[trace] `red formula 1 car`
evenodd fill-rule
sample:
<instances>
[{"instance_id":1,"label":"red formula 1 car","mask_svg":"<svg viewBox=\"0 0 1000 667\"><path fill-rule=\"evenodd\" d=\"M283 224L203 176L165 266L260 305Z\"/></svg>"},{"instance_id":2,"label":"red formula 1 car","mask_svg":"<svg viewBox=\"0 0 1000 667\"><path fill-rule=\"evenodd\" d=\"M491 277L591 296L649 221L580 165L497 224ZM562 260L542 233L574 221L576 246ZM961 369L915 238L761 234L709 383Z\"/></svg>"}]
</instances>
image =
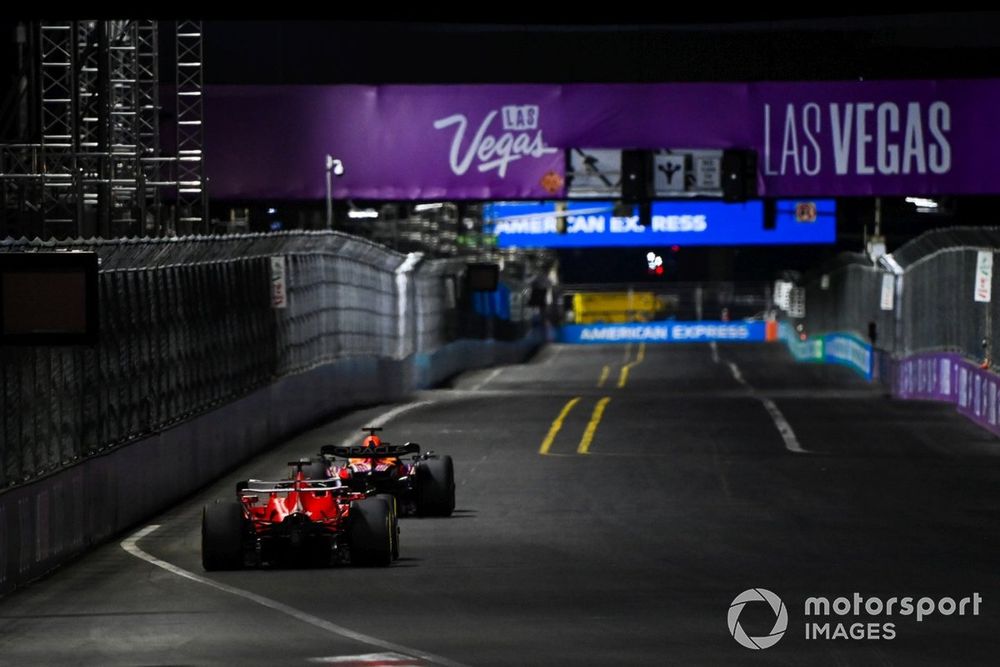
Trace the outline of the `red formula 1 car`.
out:
<instances>
[{"instance_id":1,"label":"red formula 1 car","mask_svg":"<svg viewBox=\"0 0 1000 667\"><path fill-rule=\"evenodd\" d=\"M316 474L320 474L325 466L327 475L337 479L356 491L371 494L389 494L397 499L399 513L426 516L451 516L455 506L454 466L450 456L437 456L432 451L421 454L419 444L413 443L395 446L381 440L377 434L382 429L378 427L366 427L361 430L368 433L360 446L324 446L321 450L321 458L314 462ZM414 455L409 461L399 458L408 454ZM336 463L338 458L347 460L342 466Z\"/></svg>"},{"instance_id":2,"label":"red formula 1 car","mask_svg":"<svg viewBox=\"0 0 1000 667\"><path fill-rule=\"evenodd\" d=\"M335 478L309 479L310 458L288 464L294 469L291 479L276 481L249 480L236 484L236 501L218 502L204 507L202 526L202 562L205 570L226 570L258 565L308 561L314 564L334 564L341 563L388 566L399 553L399 534L394 496L371 494L354 489Z\"/></svg>"}]
</instances>

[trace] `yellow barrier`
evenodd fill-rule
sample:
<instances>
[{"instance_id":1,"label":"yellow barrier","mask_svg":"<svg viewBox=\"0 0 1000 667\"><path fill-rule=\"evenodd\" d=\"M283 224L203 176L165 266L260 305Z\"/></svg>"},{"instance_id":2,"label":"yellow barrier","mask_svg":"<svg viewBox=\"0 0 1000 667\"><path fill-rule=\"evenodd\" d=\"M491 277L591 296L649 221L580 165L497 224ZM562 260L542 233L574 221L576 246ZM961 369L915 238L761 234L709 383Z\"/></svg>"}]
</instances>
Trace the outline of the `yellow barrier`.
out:
<instances>
[{"instance_id":1,"label":"yellow barrier","mask_svg":"<svg viewBox=\"0 0 1000 667\"><path fill-rule=\"evenodd\" d=\"M573 295L573 307L576 324L645 322L654 320L656 312L663 308L662 301L652 292L598 292L596 293L579 293Z\"/></svg>"}]
</instances>

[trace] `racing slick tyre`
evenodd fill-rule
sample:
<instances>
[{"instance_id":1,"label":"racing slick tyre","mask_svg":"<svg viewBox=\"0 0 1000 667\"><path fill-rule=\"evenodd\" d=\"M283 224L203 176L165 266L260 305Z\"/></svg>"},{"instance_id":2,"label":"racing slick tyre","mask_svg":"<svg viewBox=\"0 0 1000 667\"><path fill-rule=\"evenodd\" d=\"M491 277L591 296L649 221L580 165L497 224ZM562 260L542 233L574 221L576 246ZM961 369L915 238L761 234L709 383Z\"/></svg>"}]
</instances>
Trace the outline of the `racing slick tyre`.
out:
<instances>
[{"instance_id":1,"label":"racing slick tyre","mask_svg":"<svg viewBox=\"0 0 1000 667\"><path fill-rule=\"evenodd\" d=\"M383 499L370 497L353 503L351 507L351 518L348 535L352 565L365 565L388 566L392 561L392 519L389 506Z\"/></svg>"},{"instance_id":2,"label":"racing slick tyre","mask_svg":"<svg viewBox=\"0 0 1000 667\"><path fill-rule=\"evenodd\" d=\"M455 488L453 462L451 456L444 456L439 458L433 458L422 461L417 465L417 478L416 501L418 513L423 516L451 516L455 506Z\"/></svg>"},{"instance_id":3,"label":"racing slick tyre","mask_svg":"<svg viewBox=\"0 0 1000 667\"><path fill-rule=\"evenodd\" d=\"M391 494L384 493L378 494L374 497L384 500L389 507L391 524L390 533L392 540L392 556L393 560L399 559L399 540L398 507L396 497Z\"/></svg>"},{"instance_id":4,"label":"racing slick tyre","mask_svg":"<svg viewBox=\"0 0 1000 667\"><path fill-rule=\"evenodd\" d=\"M229 502L206 505L203 510L202 533L202 564L205 571L238 569L243 567L245 522L242 505L238 502Z\"/></svg>"}]
</instances>

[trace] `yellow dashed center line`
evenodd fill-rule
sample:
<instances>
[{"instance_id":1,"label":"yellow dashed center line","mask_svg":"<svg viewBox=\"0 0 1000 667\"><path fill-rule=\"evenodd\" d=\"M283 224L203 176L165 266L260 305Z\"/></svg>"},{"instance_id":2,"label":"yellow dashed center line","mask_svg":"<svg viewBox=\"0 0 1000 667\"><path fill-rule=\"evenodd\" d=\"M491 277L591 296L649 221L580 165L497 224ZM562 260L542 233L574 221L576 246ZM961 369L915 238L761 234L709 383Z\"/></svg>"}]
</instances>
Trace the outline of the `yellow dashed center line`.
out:
<instances>
[{"instance_id":1,"label":"yellow dashed center line","mask_svg":"<svg viewBox=\"0 0 1000 667\"><path fill-rule=\"evenodd\" d=\"M580 397L574 397L566 403L555 420L553 422L545 438L542 442L539 451L539 455L547 455L551 446L554 441L556 436L562 427L564 420L576 403L580 401Z\"/></svg>"},{"instance_id":2,"label":"yellow dashed center line","mask_svg":"<svg viewBox=\"0 0 1000 667\"><path fill-rule=\"evenodd\" d=\"M619 388L623 388L627 381L630 369L639 364L644 360L645 348L646 343L640 343L638 353L635 361L625 364L621 369L617 386Z\"/></svg>"},{"instance_id":3,"label":"yellow dashed center line","mask_svg":"<svg viewBox=\"0 0 1000 667\"><path fill-rule=\"evenodd\" d=\"M577 454L588 455L590 447L607 405L611 399L607 396L600 399L595 406L592 414L577 449ZM581 397L574 397L565 404L556 418L552 423L549 430L541 444L539 450L539 455L547 455L566 418L574 406L579 402ZM630 362L632 344L628 343L625 349L625 358L620 373L617 386L621 388L625 387L631 368L638 365L644 360L646 347L645 343L639 344L635 360ZM597 384L597 388L603 388L611 372L611 365L603 365Z\"/></svg>"},{"instance_id":4,"label":"yellow dashed center line","mask_svg":"<svg viewBox=\"0 0 1000 667\"><path fill-rule=\"evenodd\" d=\"M610 402L610 397L604 397L597 402L589 422L577 449L577 453L585 455L589 453L589 448L593 439L604 412L606 405Z\"/></svg>"}]
</instances>

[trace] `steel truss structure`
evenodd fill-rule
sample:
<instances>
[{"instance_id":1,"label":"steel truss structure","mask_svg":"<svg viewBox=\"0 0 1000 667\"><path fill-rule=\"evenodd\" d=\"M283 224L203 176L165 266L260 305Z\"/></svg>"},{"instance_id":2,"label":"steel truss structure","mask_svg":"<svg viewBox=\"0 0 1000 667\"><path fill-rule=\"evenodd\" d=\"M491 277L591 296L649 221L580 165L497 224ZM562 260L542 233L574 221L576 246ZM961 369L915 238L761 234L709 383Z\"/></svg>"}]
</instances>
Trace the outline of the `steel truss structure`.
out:
<instances>
[{"instance_id":1,"label":"steel truss structure","mask_svg":"<svg viewBox=\"0 0 1000 667\"><path fill-rule=\"evenodd\" d=\"M22 94L33 98L8 106L8 112L27 105L34 117L21 140L0 145L0 237L83 238L96 236L108 238L206 233L208 208L203 166L202 37L201 22L178 21L176 25L176 153L164 156L161 150L159 24L150 20L93 20L85 21L40 21L28 29L31 66Z\"/></svg>"}]
</instances>

